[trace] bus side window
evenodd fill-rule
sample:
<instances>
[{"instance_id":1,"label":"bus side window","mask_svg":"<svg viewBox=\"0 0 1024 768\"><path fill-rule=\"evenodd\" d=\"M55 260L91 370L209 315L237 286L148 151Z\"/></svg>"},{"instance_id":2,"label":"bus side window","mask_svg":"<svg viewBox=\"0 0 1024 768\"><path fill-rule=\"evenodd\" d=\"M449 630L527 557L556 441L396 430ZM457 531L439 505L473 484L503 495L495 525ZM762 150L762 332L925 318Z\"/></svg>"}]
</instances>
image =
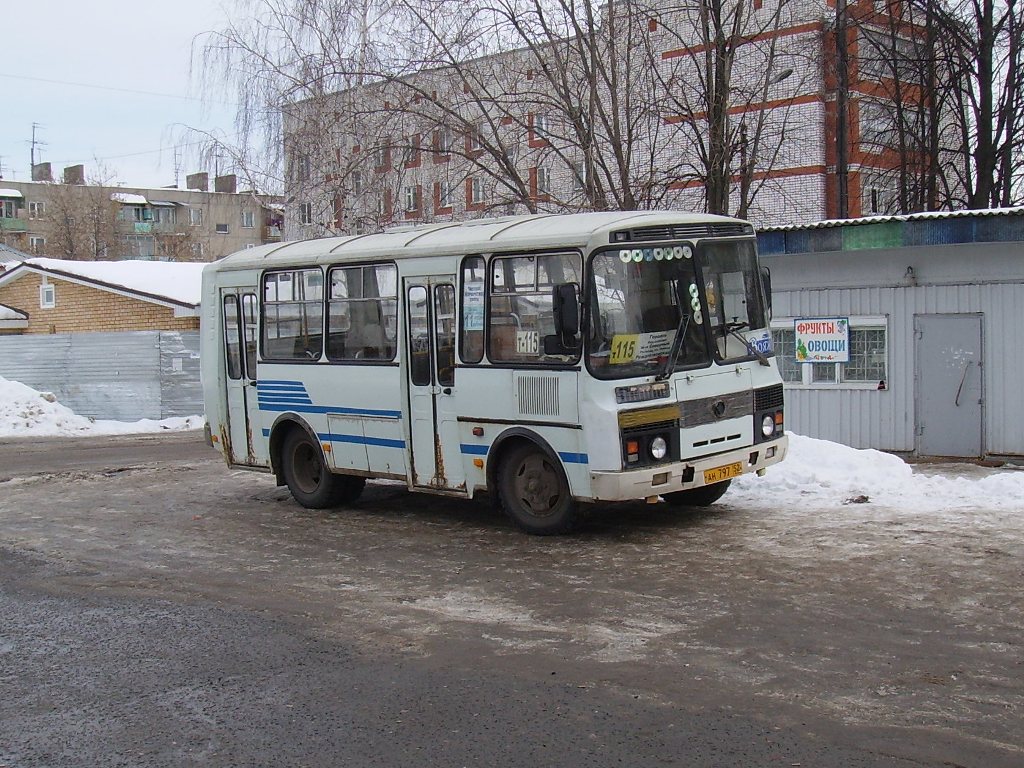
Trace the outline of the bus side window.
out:
<instances>
[{"instance_id":1,"label":"bus side window","mask_svg":"<svg viewBox=\"0 0 1024 768\"><path fill-rule=\"evenodd\" d=\"M223 307L227 375L229 379L236 380L241 378L242 372L240 321L237 296L233 295L224 296Z\"/></svg>"},{"instance_id":2,"label":"bus side window","mask_svg":"<svg viewBox=\"0 0 1024 768\"><path fill-rule=\"evenodd\" d=\"M484 345L485 269L483 256L473 256L465 258L462 265L461 336L461 358L464 363L479 363L483 359Z\"/></svg>"},{"instance_id":3,"label":"bus side window","mask_svg":"<svg viewBox=\"0 0 1024 768\"><path fill-rule=\"evenodd\" d=\"M453 386L455 381L455 288L450 284L441 284L434 289L435 303L435 334L436 344L438 384L442 386Z\"/></svg>"}]
</instances>

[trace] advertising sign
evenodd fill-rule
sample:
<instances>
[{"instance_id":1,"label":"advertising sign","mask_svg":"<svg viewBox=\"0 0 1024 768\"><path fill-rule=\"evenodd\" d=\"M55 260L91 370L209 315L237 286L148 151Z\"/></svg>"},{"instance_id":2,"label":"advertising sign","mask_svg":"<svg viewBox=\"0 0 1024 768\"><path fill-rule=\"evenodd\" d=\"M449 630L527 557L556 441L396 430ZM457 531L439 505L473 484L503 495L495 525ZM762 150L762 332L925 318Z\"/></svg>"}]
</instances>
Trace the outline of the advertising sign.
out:
<instances>
[{"instance_id":1,"label":"advertising sign","mask_svg":"<svg viewBox=\"0 0 1024 768\"><path fill-rule=\"evenodd\" d=\"M797 318L794 322L796 357L797 363L811 363L822 362L826 363L849 362L849 318Z\"/></svg>"}]
</instances>

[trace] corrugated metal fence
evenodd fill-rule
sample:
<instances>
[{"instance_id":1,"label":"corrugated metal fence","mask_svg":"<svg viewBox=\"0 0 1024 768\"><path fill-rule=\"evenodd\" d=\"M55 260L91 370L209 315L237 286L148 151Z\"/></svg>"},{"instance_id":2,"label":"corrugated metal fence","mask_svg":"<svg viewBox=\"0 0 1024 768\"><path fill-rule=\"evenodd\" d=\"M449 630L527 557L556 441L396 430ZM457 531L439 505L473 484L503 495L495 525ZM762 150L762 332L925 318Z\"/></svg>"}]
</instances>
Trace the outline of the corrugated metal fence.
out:
<instances>
[{"instance_id":1,"label":"corrugated metal fence","mask_svg":"<svg viewBox=\"0 0 1024 768\"><path fill-rule=\"evenodd\" d=\"M140 332L0 336L0 376L20 382L39 390L53 392L62 403L81 415L97 418L130 421L146 418L157 419L203 413L199 358L199 331L144 331Z\"/></svg>"}]
</instances>

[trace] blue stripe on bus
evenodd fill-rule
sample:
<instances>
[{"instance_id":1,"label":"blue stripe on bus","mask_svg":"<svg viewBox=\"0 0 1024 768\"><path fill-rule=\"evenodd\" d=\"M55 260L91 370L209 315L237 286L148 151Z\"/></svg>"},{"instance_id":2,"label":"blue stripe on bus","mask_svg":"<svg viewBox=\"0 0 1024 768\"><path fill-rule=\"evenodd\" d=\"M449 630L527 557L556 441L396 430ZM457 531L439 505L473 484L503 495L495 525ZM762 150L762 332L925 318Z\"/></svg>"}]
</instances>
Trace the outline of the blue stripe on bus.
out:
<instances>
[{"instance_id":1,"label":"blue stripe on bus","mask_svg":"<svg viewBox=\"0 0 1024 768\"><path fill-rule=\"evenodd\" d=\"M318 437L322 440L339 443L348 443L382 447L397 448L404 449L406 445L405 441L400 439L378 438L359 435L348 435L332 433L318 433Z\"/></svg>"},{"instance_id":2,"label":"blue stripe on bus","mask_svg":"<svg viewBox=\"0 0 1024 768\"><path fill-rule=\"evenodd\" d=\"M317 437L322 440L333 442L361 444L383 447L402 448L406 447L405 440L367 437L354 435L343 435L331 433L318 433ZM270 429L265 428L261 430L264 437L270 437Z\"/></svg>"},{"instance_id":3,"label":"blue stripe on bus","mask_svg":"<svg viewBox=\"0 0 1024 768\"><path fill-rule=\"evenodd\" d=\"M260 393L257 398L260 404L285 404L290 403L312 405L312 401L308 395L273 395Z\"/></svg>"},{"instance_id":4,"label":"blue stripe on bus","mask_svg":"<svg viewBox=\"0 0 1024 768\"><path fill-rule=\"evenodd\" d=\"M558 452L558 456L567 464L586 464L590 461L588 455L584 453ZM460 452L465 455L484 456L488 454L490 446L467 444L460 444Z\"/></svg>"},{"instance_id":5,"label":"blue stripe on bus","mask_svg":"<svg viewBox=\"0 0 1024 768\"><path fill-rule=\"evenodd\" d=\"M331 406L318 406L294 403L276 402L270 402L260 401L259 406L260 411L281 412L289 411L300 413L354 415L379 417L397 420L401 418L401 411L365 409Z\"/></svg>"},{"instance_id":6,"label":"blue stripe on bus","mask_svg":"<svg viewBox=\"0 0 1024 768\"><path fill-rule=\"evenodd\" d=\"M589 460L588 455L584 453L559 452L558 455L565 463L578 464L587 464Z\"/></svg>"}]
</instances>

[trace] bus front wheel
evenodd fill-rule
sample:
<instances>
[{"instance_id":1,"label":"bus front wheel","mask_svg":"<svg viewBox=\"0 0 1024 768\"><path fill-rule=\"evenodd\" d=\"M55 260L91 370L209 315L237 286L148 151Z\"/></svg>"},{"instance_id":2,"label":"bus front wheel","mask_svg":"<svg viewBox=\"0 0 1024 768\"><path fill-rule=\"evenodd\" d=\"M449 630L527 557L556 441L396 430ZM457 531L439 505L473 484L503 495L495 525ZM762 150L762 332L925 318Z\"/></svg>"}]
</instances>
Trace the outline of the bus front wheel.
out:
<instances>
[{"instance_id":1,"label":"bus front wheel","mask_svg":"<svg viewBox=\"0 0 1024 768\"><path fill-rule=\"evenodd\" d=\"M326 465L320 445L301 429L293 429L285 438L282 453L284 479L292 495L299 504L310 509L324 509L355 501L363 491L365 478L332 474Z\"/></svg>"},{"instance_id":2,"label":"bus front wheel","mask_svg":"<svg viewBox=\"0 0 1024 768\"><path fill-rule=\"evenodd\" d=\"M569 532L577 523L578 507L571 494L568 482L560 466L534 444L522 443L512 448L504 458L499 468L498 493L502 508L517 526L529 533L540 535L551 535Z\"/></svg>"},{"instance_id":3,"label":"bus front wheel","mask_svg":"<svg viewBox=\"0 0 1024 768\"><path fill-rule=\"evenodd\" d=\"M731 484L731 479L725 481L692 489L663 494L665 501L671 505L676 506L706 507L718 501L725 493Z\"/></svg>"}]
</instances>

